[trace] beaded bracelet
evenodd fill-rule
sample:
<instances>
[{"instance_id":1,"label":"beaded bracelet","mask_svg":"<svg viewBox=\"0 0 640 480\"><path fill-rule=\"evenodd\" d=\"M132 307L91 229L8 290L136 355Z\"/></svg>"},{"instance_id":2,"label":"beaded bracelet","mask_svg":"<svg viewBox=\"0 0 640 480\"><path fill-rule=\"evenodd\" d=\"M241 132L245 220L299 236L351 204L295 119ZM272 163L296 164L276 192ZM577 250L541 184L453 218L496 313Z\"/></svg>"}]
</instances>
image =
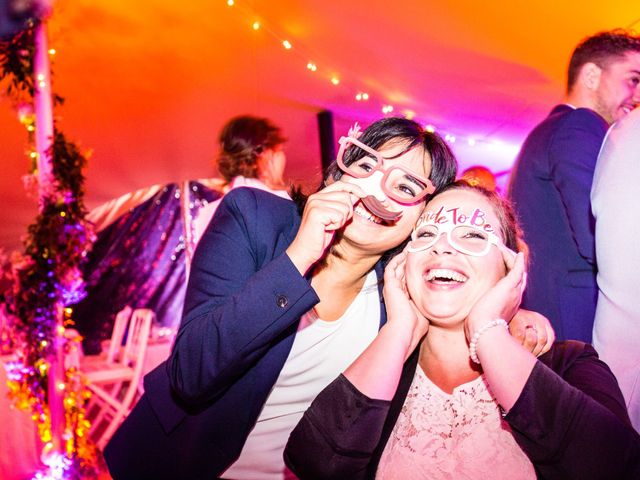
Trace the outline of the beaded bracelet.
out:
<instances>
[{"instance_id":1,"label":"beaded bracelet","mask_svg":"<svg viewBox=\"0 0 640 480\"><path fill-rule=\"evenodd\" d=\"M508 329L508 323L503 319L497 319L484 324L479 330L475 332L470 341L469 347L470 355L471 360L477 364L480 364L480 361L477 355L477 343L481 335L489 329L495 326L501 325Z\"/></svg>"}]
</instances>

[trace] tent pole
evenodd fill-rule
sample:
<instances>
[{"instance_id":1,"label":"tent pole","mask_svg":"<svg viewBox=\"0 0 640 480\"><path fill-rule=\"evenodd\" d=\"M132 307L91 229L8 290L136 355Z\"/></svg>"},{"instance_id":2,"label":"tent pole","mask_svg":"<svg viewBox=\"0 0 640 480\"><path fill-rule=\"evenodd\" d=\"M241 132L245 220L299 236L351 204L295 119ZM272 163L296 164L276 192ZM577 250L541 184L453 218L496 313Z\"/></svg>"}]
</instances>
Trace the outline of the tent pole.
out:
<instances>
[{"instance_id":1,"label":"tent pole","mask_svg":"<svg viewBox=\"0 0 640 480\"><path fill-rule=\"evenodd\" d=\"M37 162L39 186L39 207L41 212L47 202L47 196L51 189L51 184L53 180L51 147L54 136L52 95L46 23L43 19L36 26L34 32L34 95L36 124L35 143L37 155ZM55 309L56 321L54 347L54 353L49 357L48 384L48 400L50 415L52 453L63 453L63 441L62 436L65 424L63 398L64 376L64 362L62 356L62 337L64 330L62 319L62 305L56 304Z\"/></svg>"}]
</instances>

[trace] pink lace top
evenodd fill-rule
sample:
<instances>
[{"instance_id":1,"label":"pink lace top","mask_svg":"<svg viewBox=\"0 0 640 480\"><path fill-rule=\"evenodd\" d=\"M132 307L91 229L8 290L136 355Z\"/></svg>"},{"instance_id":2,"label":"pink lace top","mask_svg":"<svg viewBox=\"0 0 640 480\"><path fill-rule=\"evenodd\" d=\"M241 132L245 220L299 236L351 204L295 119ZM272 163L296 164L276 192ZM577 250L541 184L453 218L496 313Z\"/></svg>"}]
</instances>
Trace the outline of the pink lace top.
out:
<instances>
[{"instance_id":1,"label":"pink lace top","mask_svg":"<svg viewBox=\"0 0 640 480\"><path fill-rule=\"evenodd\" d=\"M375 478L387 480L393 479L424 478L433 479L480 480L484 478L535 479L536 475L531 462L515 441L506 422L502 419L497 402L488 388L483 376L455 388L452 394L445 393L428 379L422 369L418 367L403 407L383 453Z\"/></svg>"}]
</instances>

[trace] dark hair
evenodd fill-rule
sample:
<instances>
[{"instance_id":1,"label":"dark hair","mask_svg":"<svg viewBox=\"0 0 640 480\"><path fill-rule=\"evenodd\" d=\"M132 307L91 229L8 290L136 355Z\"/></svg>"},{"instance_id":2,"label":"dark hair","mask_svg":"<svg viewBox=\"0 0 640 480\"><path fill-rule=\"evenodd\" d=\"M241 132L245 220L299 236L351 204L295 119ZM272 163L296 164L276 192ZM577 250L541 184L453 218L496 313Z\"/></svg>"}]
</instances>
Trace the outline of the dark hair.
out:
<instances>
[{"instance_id":1,"label":"dark hair","mask_svg":"<svg viewBox=\"0 0 640 480\"><path fill-rule=\"evenodd\" d=\"M457 162L454 155L444 140L437 134L426 130L414 121L399 117L392 117L379 120L371 124L362 134L359 138L361 142L374 149L378 149L390 140L407 143L400 155L418 146L422 147L431 156L431 172L429 177L436 189L453 181L457 171ZM356 155L363 154L361 149L350 147L344 153L344 163L347 165L359 159ZM331 177L336 180L343 175L335 161L330 164L325 173L324 178L326 179Z\"/></svg>"},{"instance_id":2,"label":"dark hair","mask_svg":"<svg viewBox=\"0 0 640 480\"><path fill-rule=\"evenodd\" d=\"M245 115L233 118L227 122L220 133L219 140L221 150L216 161L219 172L227 182L239 175L250 178L257 178L259 173L257 160L260 154L266 149L272 149L286 142L286 138L282 134L281 129L266 118Z\"/></svg>"},{"instance_id":3,"label":"dark hair","mask_svg":"<svg viewBox=\"0 0 640 480\"><path fill-rule=\"evenodd\" d=\"M378 149L386 143L392 141L406 142L405 148L399 155L417 147L422 147L429 155L431 159L431 169L429 177L437 190L454 181L457 173L457 160L446 142L437 134L426 130L417 122L400 117L392 117L379 120L371 124L358 139L363 143L374 149ZM387 251L381 258L381 264L385 267L389 260L404 249L410 238L409 236L403 243ZM343 175L335 160L326 170L324 178L338 179ZM357 154L363 152L359 149L347 148L344 155L344 161L346 165L358 160ZM302 213L304 203L295 198Z\"/></svg>"},{"instance_id":4,"label":"dark hair","mask_svg":"<svg viewBox=\"0 0 640 480\"><path fill-rule=\"evenodd\" d=\"M583 39L573 52L569 63L567 81L567 92L570 93L577 79L582 66L591 62L604 69L613 61L622 57L629 52L640 52L640 38L630 32L623 29L616 29L611 31L601 32L589 37Z\"/></svg>"},{"instance_id":5,"label":"dark hair","mask_svg":"<svg viewBox=\"0 0 640 480\"><path fill-rule=\"evenodd\" d=\"M500 223L500 231L505 245L512 250L516 252L523 252L525 256L525 261L528 257L528 248L524 240L524 236L517 219L514 209L509 201L495 192L479 186L473 186L465 180L459 180L445 186L437 191L429 200L435 199L439 195L447 191L456 190L468 190L478 193L486 198L492 206Z\"/></svg>"}]
</instances>

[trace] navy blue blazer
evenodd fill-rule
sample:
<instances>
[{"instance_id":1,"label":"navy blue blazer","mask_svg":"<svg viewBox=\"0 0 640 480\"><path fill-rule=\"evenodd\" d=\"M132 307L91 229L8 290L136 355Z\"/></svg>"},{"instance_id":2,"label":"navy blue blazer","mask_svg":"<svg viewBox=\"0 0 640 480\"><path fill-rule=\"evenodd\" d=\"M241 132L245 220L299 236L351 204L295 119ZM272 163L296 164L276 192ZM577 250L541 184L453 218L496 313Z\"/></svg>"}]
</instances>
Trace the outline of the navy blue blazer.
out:
<instances>
[{"instance_id":1,"label":"navy blue blazer","mask_svg":"<svg viewBox=\"0 0 640 480\"><path fill-rule=\"evenodd\" d=\"M591 212L590 193L594 170L598 154L608 128L606 121L592 110L584 108L575 109L567 105L557 105L548 117L533 130L524 143L512 173L508 195L513 203L530 250L530 261L527 286L521 307L544 314L552 323L558 340L573 339L591 343L597 295L594 237L594 220Z\"/></svg>"},{"instance_id":2,"label":"navy blue blazer","mask_svg":"<svg viewBox=\"0 0 640 480\"><path fill-rule=\"evenodd\" d=\"M182 321L170 358L144 378L145 393L106 447L104 455L113 479L211 479L217 477L236 460L282 368L292 346L300 317L314 306L319 300L308 279L301 275L285 253L300 226L300 217L295 203L260 190L238 187L225 196L203 236L194 255ZM386 313L381 303L381 326L386 320ZM376 265L377 278L382 279L382 268L380 264Z\"/></svg>"}]
</instances>

